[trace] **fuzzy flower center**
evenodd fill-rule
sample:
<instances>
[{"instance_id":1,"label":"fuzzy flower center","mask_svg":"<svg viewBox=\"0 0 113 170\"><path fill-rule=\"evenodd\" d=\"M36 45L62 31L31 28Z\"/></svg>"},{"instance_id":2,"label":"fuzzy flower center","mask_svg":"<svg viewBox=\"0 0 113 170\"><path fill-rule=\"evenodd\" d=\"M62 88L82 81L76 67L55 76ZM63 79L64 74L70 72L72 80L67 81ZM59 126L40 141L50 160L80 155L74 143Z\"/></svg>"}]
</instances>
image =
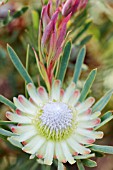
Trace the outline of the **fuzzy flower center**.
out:
<instances>
[{"instance_id":1,"label":"fuzzy flower center","mask_svg":"<svg viewBox=\"0 0 113 170\"><path fill-rule=\"evenodd\" d=\"M44 137L45 136L47 139L58 140L56 141L64 139L72 132L74 124L73 117L73 113L72 109L70 109L68 105L64 103L58 102L48 102L42 109L42 113L39 117L40 123L38 125L38 129Z\"/></svg>"}]
</instances>

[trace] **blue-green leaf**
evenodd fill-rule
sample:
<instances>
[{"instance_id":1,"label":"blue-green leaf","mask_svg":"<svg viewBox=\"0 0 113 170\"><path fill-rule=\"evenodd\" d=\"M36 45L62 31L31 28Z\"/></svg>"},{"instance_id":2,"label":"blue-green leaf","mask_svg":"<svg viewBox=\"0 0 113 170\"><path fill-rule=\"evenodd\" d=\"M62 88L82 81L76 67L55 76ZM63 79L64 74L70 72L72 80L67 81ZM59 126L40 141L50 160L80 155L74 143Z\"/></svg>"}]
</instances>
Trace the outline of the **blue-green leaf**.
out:
<instances>
[{"instance_id":1,"label":"blue-green leaf","mask_svg":"<svg viewBox=\"0 0 113 170\"><path fill-rule=\"evenodd\" d=\"M13 134L13 133L2 128L0 128L0 134L4 136L12 136Z\"/></svg>"},{"instance_id":2,"label":"blue-green leaf","mask_svg":"<svg viewBox=\"0 0 113 170\"><path fill-rule=\"evenodd\" d=\"M16 110L16 106L9 100L3 96L1 94L0 96L0 102L6 105L11 108L11 109Z\"/></svg>"},{"instance_id":3,"label":"blue-green leaf","mask_svg":"<svg viewBox=\"0 0 113 170\"><path fill-rule=\"evenodd\" d=\"M84 159L86 160L82 160L82 164L83 162L84 166L89 167L96 167L97 165L98 164L94 161L89 159Z\"/></svg>"},{"instance_id":4,"label":"blue-green leaf","mask_svg":"<svg viewBox=\"0 0 113 170\"><path fill-rule=\"evenodd\" d=\"M7 121L1 121L0 119L0 125L4 125L13 124L17 124L17 122Z\"/></svg>"},{"instance_id":5,"label":"blue-green leaf","mask_svg":"<svg viewBox=\"0 0 113 170\"><path fill-rule=\"evenodd\" d=\"M110 111L106 113L101 117L101 123L99 125L95 127L95 131L96 130L103 126L111 120L113 119L112 111L111 113Z\"/></svg>"},{"instance_id":6,"label":"blue-green leaf","mask_svg":"<svg viewBox=\"0 0 113 170\"><path fill-rule=\"evenodd\" d=\"M82 162L80 161L82 160L77 160L77 165L79 170L85 170L85 169Z\"/></svg>"},{"instance_id":7,"label":"blue-green leaf","mask_svg":"<svg viewBox=\"0 0 113 170\"><path fill-rule=\"evenodd\" d=\"M104 95L92 108L93 113L94 112L98 111L102 111L105 106L106 106L110 99L113 93L113 89L111 90Z\"/></svg>"},{"instance_id":8,"label":"blue-green leaf","mask_svg":"<svg viewBox=\"0 0 113 170\"><path fill-rule=\"evenodd\" d=\"M33 82L32 81L32 80L30 76L21 62L19 58L13 49L8 45L7 47L10 58L12 61L14 65L18 71L25 81L27 83Z\"/></svg>"},{"instance_id":9,"label":"blue-green leaf","mask_svg":"<svg viewBox=\"0 0 113 170\"><path fill-rule=\"evenodd\" d=\"M82 92L81 91L80 102L81 102L85 99L94 81L97 71L97 69L95 69L91 71L84 85Z\"/></svg>"},{"instance_id":10,"label":"blue-green leaf","mask_svg":"<svg viewBox=\"0 0 113 170\"><path fill-rule=\"evenodd\" d=\"M13 135L12 137L8 137L8 139L7 140L13 145L19 148L22 148L24 146L22 144L13 138Z\"/></svg>"},{"instance_id":11,"label":"blue-green leaf","mask_svg":"<svg viewBox=\"0 0 113 170\"><path fill-rule=\"evenodd\" d=\"M86 159L90 158L95 157L95 156L94 152L93 154L82 155L74 156L75 159Z\"/></svg>"},{"instance_id":12,"label":"blue-green leaf","mask_svg":"<svg viewBox=\"0 0 113 170\"><path fill-rule=\"evenodd\" d=\"M98 152L100 152L108 154L113 154L113 147L112 146L108 146L98 145L93 145L89 147L91 150Z\"/></svg>"},{"instance_id":13,"label":"blue-green leaf","mask_svg":"<svg viewBox=\"0 0 113 170\"><path fill-rule=\"evenodd\" d=\"M84 46L80 51L78 55L75 67L73 78L73 82L77 83L77 82L79 78L81 73L82 65L83 64L86 52L86 48Z\"/></svg>"},{"instance_id":14,"label":"blue-green leaf","mask_svg":"<svg viewBox=\"0 0 113 170\"><path fill-rule=\"evenodd\" d=\"M58 75L58 79L62 81L63 82L66 72L69 60L71 51L71 42L68 42L65 47L64 52L62 57L60 66Z\"/></svg>"}]
</instances>

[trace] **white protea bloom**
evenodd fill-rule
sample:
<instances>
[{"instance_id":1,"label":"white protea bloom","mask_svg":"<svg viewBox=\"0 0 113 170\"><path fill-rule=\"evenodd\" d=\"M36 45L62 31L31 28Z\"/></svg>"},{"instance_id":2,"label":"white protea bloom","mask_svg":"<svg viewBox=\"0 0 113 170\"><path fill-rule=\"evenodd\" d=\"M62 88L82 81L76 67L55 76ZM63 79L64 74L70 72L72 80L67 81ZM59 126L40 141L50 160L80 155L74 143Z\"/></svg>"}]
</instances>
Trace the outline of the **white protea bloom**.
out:
<instances>
[{"instance_id":1,"label":"white protea bloom","mask_svg":"<svg viewBox=\"0 0 113 170\"><path fill-rule=\"evenodd\" d=\"M100 119L97 117L101 114L98 112L92 113L91 107L95 101L93 97L88 98L83 102L79 104L80 92L76 87L75 83L72 82L67 88L65 92L61 87L61 83L59 80L55 80L52 86L51 94L50 95L46 92L45 88L41 86L37 89L35 87L32 83L28 84L27 89L31 99L27 100L23 95L19 95L18 98L14 98L14 103L17 108L16 113L7 112L6 115L8 119L14 122L18 122L18 125L12 126L12 130L14 134L11 138L15 139L23 144L22 150L32 155L30 157L31 159L36 156L41 159L43 159L45 164L50 165L52 164L53 158L57 159L61 162L67 162L67 161L71 164L75 163L74 156L79 154L84 155L90 153L90 149L86 146L96 141L94 139L99 139L103 137L103 132L98 131L98 132L94 131L94 127L100 123Z\"/></svg>"}]
</instances>

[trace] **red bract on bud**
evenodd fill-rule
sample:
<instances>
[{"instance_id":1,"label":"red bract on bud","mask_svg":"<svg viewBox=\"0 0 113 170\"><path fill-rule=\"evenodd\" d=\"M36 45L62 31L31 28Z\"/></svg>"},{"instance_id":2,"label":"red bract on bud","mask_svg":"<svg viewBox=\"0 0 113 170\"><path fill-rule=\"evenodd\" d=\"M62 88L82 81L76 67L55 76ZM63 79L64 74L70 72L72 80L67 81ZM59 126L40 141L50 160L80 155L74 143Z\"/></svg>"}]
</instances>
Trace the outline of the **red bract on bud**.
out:
<instances>
[{"instance_id":1,"label":"red bract on bud","mask_svg":"<svg viewBox=\"0 0 113 170\"><path fill-rule=\"evenodd\" d=\"M62 15L66 16L71 13L72 15L79 10L85 8L88 2L88 0L68 0L63 4L62 11Z\"/></svg>"},{"instance_id":2,"label":"red bract on bud","mask_svg":"<svg viewBox=\"0 0 113 170\"><path fill-rule=\"evenodd\" d=\"M39 69L41 70L41 74L44 78L43 73L45 76L45 73L47 78L46 83L48 80L48 83L51 87L52 81L53 76L54 78L54 71L56 64L58 60L61 55L63 46L64 46L66 34L66 29L67 23L69 20L71 16L71 14L70 14L65 17L62 16L61 13L60 9L58 8L55 10L52 9L52 1L49 1L49 3L43 7L41 15L40 25L39 30L39 38L38 40L39 50L38 65L44 68ZM44 69L45 67L45 71L43 71ZM45 65L46 62L46 67Z\"/></svg>"}]
</instances>

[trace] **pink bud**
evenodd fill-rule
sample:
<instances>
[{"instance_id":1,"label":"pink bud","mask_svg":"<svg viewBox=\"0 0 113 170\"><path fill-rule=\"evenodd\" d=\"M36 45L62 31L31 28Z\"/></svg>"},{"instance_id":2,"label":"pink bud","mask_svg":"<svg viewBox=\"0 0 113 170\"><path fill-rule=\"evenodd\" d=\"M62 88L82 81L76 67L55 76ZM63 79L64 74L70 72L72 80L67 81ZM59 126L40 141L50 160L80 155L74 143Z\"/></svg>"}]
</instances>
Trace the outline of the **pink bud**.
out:
<instances>
[{"instance_id":1,"label":"pink bud","mask_svg":"<svg viewBox=\"0 0 113 170\"><path fill-rule=\"evenodd\" d=\"M79 10L85 8L88 2L88 0L67 0L64 4L62 8L62 15L66 16L71 13L72 13L72 15Z\"/></svg>"}]
</instances>

